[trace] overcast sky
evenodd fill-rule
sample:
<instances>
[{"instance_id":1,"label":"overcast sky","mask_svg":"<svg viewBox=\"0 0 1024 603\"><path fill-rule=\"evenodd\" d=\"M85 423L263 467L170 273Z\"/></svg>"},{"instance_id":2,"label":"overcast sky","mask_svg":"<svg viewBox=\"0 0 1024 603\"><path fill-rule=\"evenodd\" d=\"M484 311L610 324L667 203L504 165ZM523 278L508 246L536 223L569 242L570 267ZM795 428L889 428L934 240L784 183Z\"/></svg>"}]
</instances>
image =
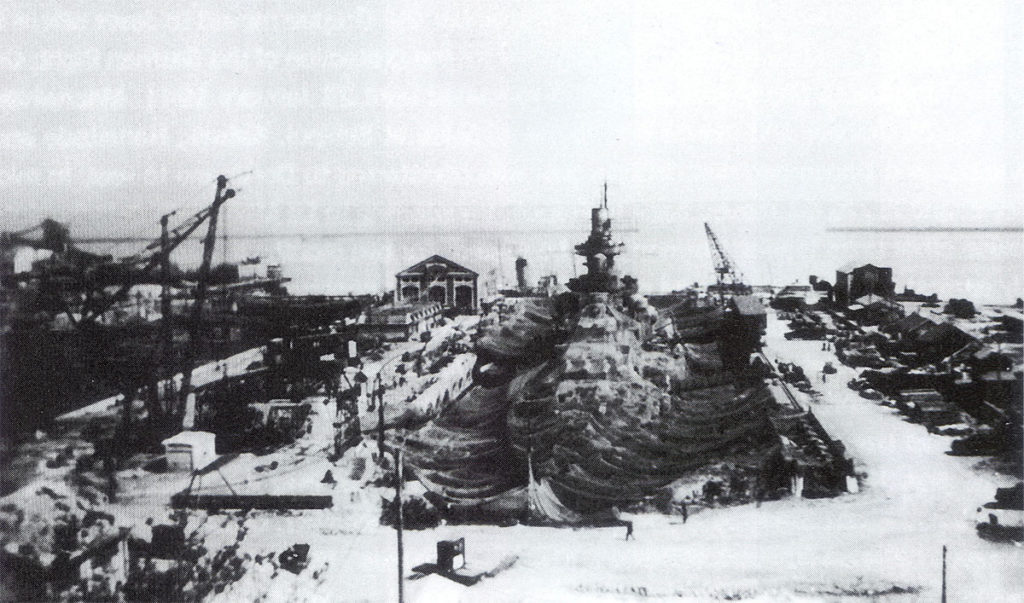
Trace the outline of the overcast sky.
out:
<instances>
[{"instance_id":1,"label":"overcast sky","mask_svg":"<svg viewBox=\"0 0 1024 603\"><path fill-rule=\"evenodd\" d=\"M663 226L682 214L708 220L747 220L771 227L933 225L1022 225L1024 21L1020 2L883 1L827 2L481 2L205 2L127 3L6 1L0 4L0 228L24 227L47 215L72 223L73 233L153 236L158 215L177 207L195 210L212 201L214 176L253 172L234 180L244 192L232 203L231 230L265 233L558 227L582 221L607 178L616 213L634 227Z\"/></svg>"}]
</instances>

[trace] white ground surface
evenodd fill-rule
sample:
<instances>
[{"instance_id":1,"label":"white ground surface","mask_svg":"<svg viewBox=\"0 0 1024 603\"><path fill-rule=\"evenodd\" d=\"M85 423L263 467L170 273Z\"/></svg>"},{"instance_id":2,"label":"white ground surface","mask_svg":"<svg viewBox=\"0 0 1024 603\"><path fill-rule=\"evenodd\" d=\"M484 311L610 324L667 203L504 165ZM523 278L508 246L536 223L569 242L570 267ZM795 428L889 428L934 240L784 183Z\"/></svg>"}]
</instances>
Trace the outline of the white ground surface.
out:
<instances>
[{"instance_id":1,"label":"white ground surface","mask_svg":"<svg viewBox=\"0 0 1024 603\"><path fill-rule=\"evenodd\" d=\"M861 493L823 500L787 500L693 513L685 525L677 518L653 515L636 517L636 541L623 541L623 528L579 530L527 527L449 526L405 533L405 568L434 560L436 540L466 537L469 565L488 570L510 554L519 559L511 569L469 588L434 580L406 580L407 600L526 601L672 599L711 600L739 596L748 600L836 600L843 592L884 591L894 585L921 589L916 594L888 595L881 600L939 600L942 545L948 545L949 601L1019 601L1024 594L1024 548L981 541L975 534L973 519L976 506L993 498L994 489L1011 481L973 468L978 459L947 456L950 439L929 434L922 426L907 423L893 410L862 399L844 385L855 372L833 361L840 373L815 384L824 394L819 402L801 398L857 460L857 470L864 474ZM281 550L299 541L311 544L311 565L298 576L260 564L223 594L223 600L397 600L395 531L378 526L379 491L355 490L341 482L336 489L336 508L286 517L255 513L246 522L249 531L242 550L254 554ZM768 356L798 363L815 376L830 353L820 351L820 342L785 341L783 324L771 317ZM335 474L344 474L345 459Z\"/></svg>"},{"instance_id":2,"label":"white ground surface","mask_svg":"<svg viewBox=\"0 0 1024 603\"><path fill-rule=\"evenodd\" d=\"M818 402L797 392L801 404L810 406L832 435L844 442L863 476L861 493L822 500L787 499L763 504L692 512L686 525L677 517L649 515L634 517L636 540L624 541L624 528L578 530L534 527L452 526L405 533L405 576L415 564L434 561L437 540L466 537L468 564L483 572L512 554L519 558L513 567L468 589L436 578L404 581L409 601L719 600L729 598L768 601L837 600L842 593L884 591L894 586L920 589L916 594L888 595L879 600L938 600L941 581L941 547L948 545L949 601L1020 601L1024 595L1024 548L984 541L976 537L973 520L976 507L993 498L995 488L1011 481L972 467L979 459L947 456L950 438L928 434L924 427L905 422L895 411L863 399L844 385L855 372L833 361L840 371L822 384L817 374L831 353L820 351L820 342L785 341L784 325L770 316L767 356L801 364L823 394ZM233 541L240 522L248 530L239 551L250 556L277 554L298 542L311 545L309 566L297 575L249 560L247 573L216 598L226 601L397 601L395 531L379 525L380 501L386 490L363 488L347 479L357 456L367 461L367 472L375 470L368 458L376 445L368 441L333 465L326 458L332 439L333 405L316 405L312 433L289 448L263 457L243 455L224 466L221 473L241 490L333 494L335 506L329 510L282 513L262 511L209 516L192 514L211 552ZM127 471L118 474L123 494L109 510L144 537L146 516L162 521L170 494L187 485L188 476ZM219 475L211 474L195 485L207 492L226 489ZM333 487L318 482L329 467L339 483ZM28 487L17 495L32 496ZM265 468L276 459L277 469ZM372 376L378 367L365 367Z\"/></svg>"}]
</instances>

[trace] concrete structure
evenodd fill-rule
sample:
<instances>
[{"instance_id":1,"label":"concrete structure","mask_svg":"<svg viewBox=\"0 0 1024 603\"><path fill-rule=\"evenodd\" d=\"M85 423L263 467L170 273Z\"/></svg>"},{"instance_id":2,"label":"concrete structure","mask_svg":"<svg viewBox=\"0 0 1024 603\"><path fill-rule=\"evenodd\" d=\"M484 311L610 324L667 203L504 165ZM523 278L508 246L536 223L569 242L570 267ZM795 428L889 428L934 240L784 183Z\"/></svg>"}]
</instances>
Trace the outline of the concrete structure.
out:
<instances>
[{"instance_id":1,"label":"concrete structure","mask_svg":"<svg viewBox=\"0 0 1024 603\"><path fill-rule=\"evenodd\" d=\"M410 423L420 424L435 417L470 388L473 384L473 370L476 356L467 353L458 355L434 377L434 381L411 400L394 399L392 394L386 393L384 403L386 411L385 424L388 427ZM367 411L360 416L360 424L364 432L376 430L379 419L377 412Z\"/></svg>"},{"instance_id":2,"label":"concrete structure","mask_svg":"<svg viewBox=\"0 0 1024 603\"><path fill-rule=\"evenodd\" d=\"M371 309L366 322L359 328L364 332L381 336L386 339L397 341L406 339L428 329L438 321L444 308L443 304L436 302L429 303L417 303L397 305L391 305Z\"/></svg>"},{"instance_id":3,"label":"concrete structure","mask_svg":"<svg viewBox=\"0 0 1024 603\"><path fill-rule=\"evenodd\" d=\"M452 401L460 397L473 383L472 372L475 361L475 357L471 354L460 354L446 367L439 373L435 382L417 396L416 400L410 403L407 408L417 416L432 417L445 408Z\"/></svg>"},{"instance_id":4,"label":"concrete structure","mask_svg":"<svg viewBox=\"0 0 1024 603\"><path fill-rule=\"evenodd\" d=\"M833 290L835 302L843 306L849 305L853 301L866 295L873 294L885 298L890 298L894 296L895 286L892 279L892 269L887 267L880 267L868 264L859 267L845 266L836 271L836 280Z\"/></svg>"},{"instance_id":5,"label":"concrete structure","mask_svg":"<svg viewBox=\"0 0 1024 603\"><path fill-rule=\"evenodd\" d=\"M217 458L215 450L215 435L209 432L195 431L184 431L162 441L164 448L169 471L195 471L206 467Z\"/></svg>"},{"instance_id":6,"label":"concrete structure","mask_svg":"<svg viewBox=\"0 0 1024 603\"><path fill-rule=\"evenodd\" d=\"M434 255L396 274L396 286L393 300L395 306L423 303L438 303L447 308L455 308L463 312L475 312L479 309L478 273L438 255Z\"/></svg>"}]
</instances>

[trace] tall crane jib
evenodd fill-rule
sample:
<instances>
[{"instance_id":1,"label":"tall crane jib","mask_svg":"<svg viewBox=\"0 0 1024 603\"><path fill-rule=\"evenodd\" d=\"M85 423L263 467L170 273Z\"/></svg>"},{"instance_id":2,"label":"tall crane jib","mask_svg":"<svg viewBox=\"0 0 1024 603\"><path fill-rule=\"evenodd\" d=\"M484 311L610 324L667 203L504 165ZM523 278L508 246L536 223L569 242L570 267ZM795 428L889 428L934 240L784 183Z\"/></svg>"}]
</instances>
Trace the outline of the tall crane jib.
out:
<instances>
[{"instance_id":1,"label":"tall crane jib","mask_svg":"<svg viewBox=\"0 0 1024 603\"><path fill-rule=\"evenodd\" d=\"M199 268L194 300L188 327L189 335L189 345L183 363L183 384L181 390L182 401L190 393L192 377L192 365L200 353L201 348L202 318L203 306L206 296L215 242L219 210L224 203L235 196L235 190L227 187L228 179L222 175L217 178L217 188L214 201L209 207L207 215L208 223L208 229L207 234L203 241L203 254L201 264Z\"/></svg>"},{"instance_id":2,"label":"tall crane jib","mask_svg":"<svg viewBox=\"0 0 1024 603\"><path fill-rule=\"evenodd\" d=\"M726 296L750 293L750 287L743 283L742 275L738 274L735 263L731 259L708 223L704 223L709 247L712 254L716 276L716 284L709 288L717 291L720 302L723 306Z\"/></svg>"},{"instance_id":3,"label":"tall crane jib","mask_svg":"<svg viewBox=\"0 0 1024 603\"><path fill-rule=\"evenodd\" d=\"M165 219L174 213L164 216L161 220L162 231L160 237L147 245L143 251L122 260L122 264L132 267L131 273L140 276L151 274L158 266L164 268L171 253L205 222L216 223L216 217L220 206L235 195L235 190L226 188L228 179L220 175L217 180L218 187L213 203L190 217L164 235ZM90 299L82 313L82 322L87 323L95 320L117 302L123 300L135 282L129 278L112 294L99 293L98 299ZM204 262L207 266L204 273L201 266L200 280L202 281L209 275L208 256L212 259L212 251L213 241L209 241L208 235L204 240Z\"/></svg>"}]
</instances>

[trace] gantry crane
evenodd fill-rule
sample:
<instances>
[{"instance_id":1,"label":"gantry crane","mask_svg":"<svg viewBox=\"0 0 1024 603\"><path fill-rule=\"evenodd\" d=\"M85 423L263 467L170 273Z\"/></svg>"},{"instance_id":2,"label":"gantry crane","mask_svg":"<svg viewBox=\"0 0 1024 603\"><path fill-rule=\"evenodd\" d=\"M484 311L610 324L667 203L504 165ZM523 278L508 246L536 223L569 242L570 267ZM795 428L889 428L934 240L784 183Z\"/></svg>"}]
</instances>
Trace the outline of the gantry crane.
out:
<instances>
[{"instance_id":1,"label":"gantry crane","mask_svg":"<svg viewBox=\"0 0 1024 603\"><path fill-rule=\"evenodd\" d=\"M38 272L9 276L19 280L38 278L44 283L52 282L61 284L57 292L62 294L58 304L74 325L85 326L94 323L115 304L125 299L132 286L151 278L156 267L161 267L161 279L166 293L170 267L170 254L206 221L210 222L210 231L215 238L217 216L220 206L235 195L235 191L226 188L227 178L220 175L214 202L171 230L167 230L168 220L175 212L161 217L162 235L134 255L118 260L111 257L90 253L75 246L70 238L67 227L49 218L30 228L14 232L0 232L0 253L21 246L50 250L55 252L48 265ZM205 296L214 239L208 234L205 240L203 257L205 269L201 267L197 291L201 296ZM27 236L38 230L43 231L37 239ZM117 287L111 294L107 289ZM165 299L163 309L168 306Z\"/></svg>"},{"instance_id":2,"label":"gantry crane","mask_svg":"<svg viewBox=\"0 0 1024 603\"><path fill-rule=\"evenodd\" d=\"M56 252L63 252L67 250L70 244L69 234L67 227L51 219L47 218L37 225L17 232L0 232L0 249L5 249L16 246L23 245L38 249L46 249ZM42 233L39 239L30 238L26 235L41 229Z\"/></svg>"},{"instance_id":3,"label":"gantry crane","mask_svg":"<svg viewBox=\"0 0 1024 603\"><path fill-rule=\"evenodd\" d=\"M169 223L175 211L162 216L160 236L134 255L116 260L109 255L98 255L76 247L65 226L49 219L31 228L13 232L0 232L1 285L25 292L28 308L38 308L43 302L48 313L64 313L87 341L110 342L117 339L112 348L118 350L102 358L106 364L124 362L131 364L119 373L125 381L117 386L131 400L138 386L148 379L155 386L159 380L180 371L184 374L183 398L189 388L192 366L202 347L203 306L207 296L219 210L224 203L235 196L235 191L227 188L228 178L219 175L213 203L171 228ZM158 345L149 353L137 347L137 338L121 338L121 331L99 328L95 325L116 304L126 299L133 285L161 282L161 321ZM171 253L204 224L208 224L198 276L187 325L189 344L179 361L172 350L174 321L171 309ZM52 250L54 254L28 272L8 273L13 253L21 247ZM123 420L126 435L131 421L131 404L126 402ZM134 353L122 353L122 343L127 350L135 346ZM158 406L154 387L153 408ZM28 283L29 287L19 287L17 283Z\"/></svg>"}]
</instances>

